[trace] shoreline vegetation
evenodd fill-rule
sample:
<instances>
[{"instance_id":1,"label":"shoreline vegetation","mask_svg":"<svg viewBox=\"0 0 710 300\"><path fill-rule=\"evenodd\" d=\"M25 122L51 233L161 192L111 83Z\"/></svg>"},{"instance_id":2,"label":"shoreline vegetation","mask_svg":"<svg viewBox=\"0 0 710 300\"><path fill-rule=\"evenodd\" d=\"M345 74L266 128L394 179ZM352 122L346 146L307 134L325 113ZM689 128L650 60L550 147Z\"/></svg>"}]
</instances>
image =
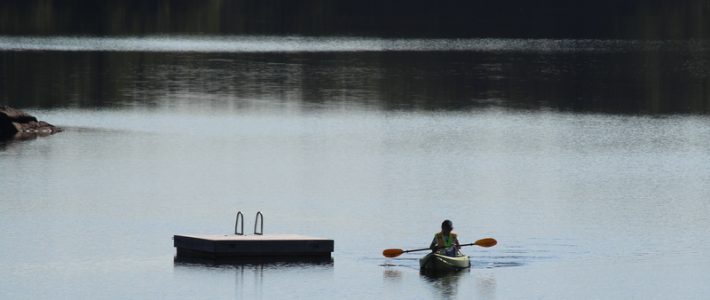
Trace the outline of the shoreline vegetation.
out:
<instances>
[{"instance_id":1,"label":"shoreline vegetation","mask_svg":"<svg viewBox=\"0 0 710 300\"><path fill-rule=\"evenodd\" d=\"M231 35L379 36L388 37L448 37L461 38L484 37L510 38L639 39L697 39L710 38L710 5L705 0L692 0L679 2L654 0L585 0L581 1L549 0L542 3L527 0L473 1L447 0L434 2L418 0L404 1L354 0L331 1L325 0L214 0L192 1L150 0L107 0L103 1L83 0L7 0L0 2L0 35L91 35L96 36L170 34Z\"/></svg>"}]
</instances>

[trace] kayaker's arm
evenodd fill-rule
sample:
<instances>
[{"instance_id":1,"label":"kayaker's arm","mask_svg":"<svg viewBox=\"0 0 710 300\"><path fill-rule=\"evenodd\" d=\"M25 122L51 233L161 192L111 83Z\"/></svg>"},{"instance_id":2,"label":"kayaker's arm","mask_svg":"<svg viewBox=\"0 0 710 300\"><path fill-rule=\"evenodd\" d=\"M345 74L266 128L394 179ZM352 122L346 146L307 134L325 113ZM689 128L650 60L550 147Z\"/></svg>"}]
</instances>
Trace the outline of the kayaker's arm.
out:
<instances>
[{"instance_id":1,"label":"kayaker's arm","mask_svg":"<svg viewBox=\"0 0 710 300\"><path fill-rule=\"evenodd\" d=\"M438 250L437 247L437 243L436 236L432 241L432 243L431 243L429 248L434 252Z\"/></svg>"}]
</instances>

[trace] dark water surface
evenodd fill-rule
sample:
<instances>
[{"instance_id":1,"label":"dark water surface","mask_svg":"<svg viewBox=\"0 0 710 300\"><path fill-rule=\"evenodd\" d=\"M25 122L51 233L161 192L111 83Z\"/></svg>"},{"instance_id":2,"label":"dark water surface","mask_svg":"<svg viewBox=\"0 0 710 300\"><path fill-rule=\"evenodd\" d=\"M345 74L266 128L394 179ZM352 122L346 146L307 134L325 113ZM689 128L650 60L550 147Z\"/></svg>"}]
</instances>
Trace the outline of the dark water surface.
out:
<instances>
[{"instance_id":1,"label":"dark water surface","mask_svg":"<svg viewBox=\"0 0 710 300\"><path fill-rule=\"evenodd\" d=\"M453 40L348 38L163 36L107 38L83 37L0 37L0 100L67 129L48 138L0 144L0 266L0 299L158 299L280 299L284 298L523 299L705 299L710 292L709 217L710 182L709 49L706 41L536 40L478 39ZM334 238L336 247L332 264L283 263L229 266L174 262L171 236L180 233L231 233L237 209L246 213L248 229L256 211L264 212L266 233L297 233ZM464 243L491 235L500 241L494 249L466 248L475 266L471 271L442 277L419 274L416 252L392 260L381 257L383 248L418 248L427 246L444 217L452 220Z\"/></svg>"},{"instance_id":2,"label":"dark water surface","mask_svg":"<svg viewBox=\"0 0 710 300\"><path fill-rule=\"evenodd\" d=\"M600 112L630 114L667 114L680 113L705 114L710 111L710 45L707 41L544 40L498 39L392 39L358 38L246 37L235 36L209 37L134 37L112 38L62 37L0 37L0 98L3 102L22 107L72 107L159 106L187 99L194 100L190 93L207 94L200 101L218 105L217 101L239 105L257 100L272 102L299 102L312 107L324 104L346 104L388 110L464 111L488 107L579 112Z\"/></svg>"}]
</instances>

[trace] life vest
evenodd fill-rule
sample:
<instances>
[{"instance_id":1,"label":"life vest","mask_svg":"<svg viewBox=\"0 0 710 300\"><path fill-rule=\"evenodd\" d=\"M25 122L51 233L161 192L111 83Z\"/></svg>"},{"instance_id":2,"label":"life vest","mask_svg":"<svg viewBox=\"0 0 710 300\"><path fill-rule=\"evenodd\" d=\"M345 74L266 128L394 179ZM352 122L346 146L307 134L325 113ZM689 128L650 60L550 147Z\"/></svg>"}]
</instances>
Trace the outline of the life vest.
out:
<instances>
[{"instance_id":1,"label":"life vest","mask_svg":"<svg viewBox=\"0 0 710 300\"><path fill-rule=\"evenodd\" d=\"M448 234L450 235L446 239L442 232L440 232L435 235L435 237L437 241L437 246L447 248L454 246L454 242L457 238L457 234L452 232Z\"/></svg>"}]
</instances>

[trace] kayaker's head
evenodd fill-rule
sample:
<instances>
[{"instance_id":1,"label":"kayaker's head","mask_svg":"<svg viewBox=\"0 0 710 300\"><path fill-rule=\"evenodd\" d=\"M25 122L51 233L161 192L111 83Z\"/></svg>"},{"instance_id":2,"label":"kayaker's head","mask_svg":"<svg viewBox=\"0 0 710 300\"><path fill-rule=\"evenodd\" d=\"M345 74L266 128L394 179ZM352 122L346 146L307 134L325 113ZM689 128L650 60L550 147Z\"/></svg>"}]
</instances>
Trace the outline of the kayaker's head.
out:
<instances>
[{"instance_id":1,"label":"kayaker's head","mask_svg":"<svg viewBox=\"0 0 710 300\"><path fill-rule=\"evenodd\" d=\"M441 226L443 234L444 233L450 233L453 229L453 225L451 221L450 220L447 220L443 221Z\"/></svg>"}]
</instances>

